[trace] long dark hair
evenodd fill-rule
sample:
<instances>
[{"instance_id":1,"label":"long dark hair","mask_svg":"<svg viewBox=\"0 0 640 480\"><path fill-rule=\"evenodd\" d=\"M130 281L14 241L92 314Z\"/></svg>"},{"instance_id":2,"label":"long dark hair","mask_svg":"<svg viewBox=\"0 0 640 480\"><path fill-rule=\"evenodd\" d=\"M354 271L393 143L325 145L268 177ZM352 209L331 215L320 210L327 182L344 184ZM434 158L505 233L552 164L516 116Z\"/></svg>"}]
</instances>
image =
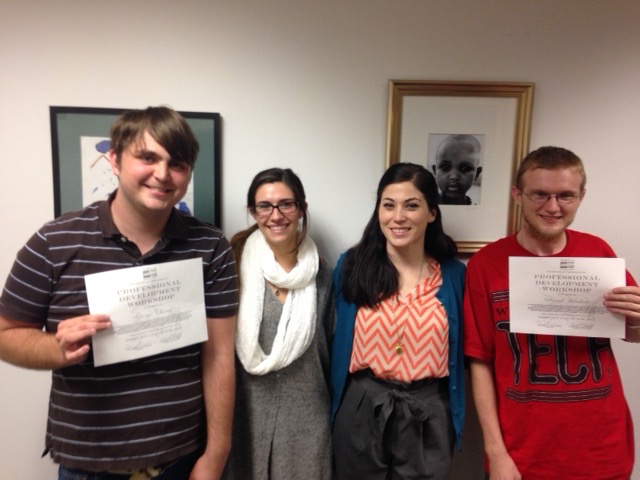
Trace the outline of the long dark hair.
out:
<instances>
[{"instance_id":1,"label":"long dark hair","mask_svg":"<svg viewBox=\"0 0 640 480\"><path fill-rule=\"evenodd\" d=\"M309 223L308 213L304 188L300 179L291 169L273 168L259 172L254 178L248 190L247 197L247 207L250 212L255 213L256 201L256 192L262 184L281 182L291 189L299 209L302 213L302 228L299 234L294 250L296 250L304 240L308 231ZM247 239L254 231L258 229L258 225L255 224L250 227L237 233L231 238L230 242L236 261L239 266L241 259L243 250Z\"/></svg>"},{"instance_id":2,"label":"long dark hair","mask_svg":"<svg viewBox=\"0 0 640 480\"><path fill-rule=\"evenodd\" d=\"M441 213L438 204L438 189L434 176L423 166L410 163L396 163L388 168L378 184L375 208L359 242L347 252L344 263L341 287L346 300L359 306L365 305L372 308L378 303L396 293L399 287L398 272L388 256L386 248L386 240L381 229L378 213L383 191L388 185L405 182L410 182L424 195L429 209L435 212L435 217L426 230L423 252L440 262L456 257L457 249L455 242L443 230Z\"/></svg>"}]
</instances>

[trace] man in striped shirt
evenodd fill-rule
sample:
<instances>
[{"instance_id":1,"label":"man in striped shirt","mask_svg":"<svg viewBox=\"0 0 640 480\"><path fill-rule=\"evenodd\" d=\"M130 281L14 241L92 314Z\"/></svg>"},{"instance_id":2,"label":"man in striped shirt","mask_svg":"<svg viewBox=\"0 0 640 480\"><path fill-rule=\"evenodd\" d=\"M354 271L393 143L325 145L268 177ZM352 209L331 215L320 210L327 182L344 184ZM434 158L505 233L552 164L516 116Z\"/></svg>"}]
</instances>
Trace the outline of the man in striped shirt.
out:
<instances>
[{"instance_id":1,"label":"man in striped shirt","mask_svg":"<svg viewBox=\"0 0 640 480\"><path fill-rule=\"evenodd\" d=\"M227 241L219 229L174 209L187 190L199 146L188 124L178 113L167 107L150 107L145 110L126 112L112 126L109 160L119 186L106 201L97 202L78 212L67 213L40 228L19 252L0 298L0 359L22 367L53 370L45 448L59 465L59 479L127 479L132 478L183 479L218 479L229 451L234 394L234 332L238 299L236 266ZM90 344L93 335L112 326L107 315L89 314L84 275L134 266L169 262L193 258L202 258L208 341L145 358L95 368Z\"/></svg>"}]
</instances>

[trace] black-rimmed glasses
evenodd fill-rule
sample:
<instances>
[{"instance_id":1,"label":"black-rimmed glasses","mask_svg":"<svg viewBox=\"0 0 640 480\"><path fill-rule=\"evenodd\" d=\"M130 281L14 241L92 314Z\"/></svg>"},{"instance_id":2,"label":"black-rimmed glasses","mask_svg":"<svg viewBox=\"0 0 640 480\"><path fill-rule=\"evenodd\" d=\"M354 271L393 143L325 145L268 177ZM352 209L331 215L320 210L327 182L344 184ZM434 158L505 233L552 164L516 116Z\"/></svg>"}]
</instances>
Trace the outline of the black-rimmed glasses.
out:
<instances>
[{"instance_id":1,"label":"black-rimmed glasses","mask_svg":"<svg viewBox=\"0 0 640 480\"><path fill-rule=\"evenodd\" d=\"M290 214L296 212L298 208L298 203L293 201L286 201L276 205L264 202L256 204L254 209L256 214L261 217L266 217L270 216L273 212L274 208L278 210L282 215Z\"/></svg>"},{"instance_id":2,"label":"black-rimmed glasses","mask_svg":"<svg viewBox=\"0 0 640 480\"><path fill-rule=\"evenodd\" d=\"M558 203L563 204L569 204L573 203L579 199L580 195L573 192L563 192L556 194L550 194L543 192L536 191L529 193L521 192L526 196L534 203L539 204L544 204L548 202L551 198L555 198Z\"/></svg>"}]
</instances>

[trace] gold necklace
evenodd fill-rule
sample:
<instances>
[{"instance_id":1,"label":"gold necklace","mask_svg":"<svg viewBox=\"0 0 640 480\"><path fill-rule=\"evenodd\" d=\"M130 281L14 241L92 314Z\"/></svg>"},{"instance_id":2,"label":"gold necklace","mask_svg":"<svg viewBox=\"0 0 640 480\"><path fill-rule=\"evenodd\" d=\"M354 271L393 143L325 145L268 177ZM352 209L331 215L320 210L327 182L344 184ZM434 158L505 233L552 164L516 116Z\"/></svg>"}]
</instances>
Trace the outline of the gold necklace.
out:
<instances>
[{"instance_id":1,"label":"gold necklace","mask_svg":"<svg viewBox=\"0 0 640 480\"><path fill-rule=\"evenodd\" d=\"M402 339L404 334L404 330L406 326L406 319L403 325L401 333L399 334L397 343L395 349L396 355L400 355L404 353L404 346L402 342Z\"/></svg>"},{"instance_id":2,"label":"gold necklace","mask_svg":"<svg viewBox=\"0 0 640 480\"><path fill-rule=\"evenodd\" d=\"M405 319L400 332L398 335L396 345L394 350L398 356L404 353L404 346L402 342L408 319ZM422 261L420 268L417 282L415 282L419 285L425 261L424 260L424 255ZM399 303L399 296L396 297L396 302ZM394 324L395 322L395 316L394 318Z\"/></svg>"},{"instance_id":3,"label":"gold necklace","mask_svg":"<svg viewBox=\"0 0 640 480\"><path fill-rule=\"evenodd\" d=\"M267 282L271 287L275 289L273 292L276 297L279 297L282 292L281 293L280 287L268 281Z\"/></svg>"},{"instance_id":4,"label":"gold necklace","mask_svg":"<svg viewBox=\"0 0 640 480\"><path fill-rule=\"evenodd\" d=\"M274 290L272 290L274 294L279 299L281 294L285 294L287 291L287 289L283 288L282 289L274 284L268 281L267 280L268 285Z\"/></svg>"}]
</instances>

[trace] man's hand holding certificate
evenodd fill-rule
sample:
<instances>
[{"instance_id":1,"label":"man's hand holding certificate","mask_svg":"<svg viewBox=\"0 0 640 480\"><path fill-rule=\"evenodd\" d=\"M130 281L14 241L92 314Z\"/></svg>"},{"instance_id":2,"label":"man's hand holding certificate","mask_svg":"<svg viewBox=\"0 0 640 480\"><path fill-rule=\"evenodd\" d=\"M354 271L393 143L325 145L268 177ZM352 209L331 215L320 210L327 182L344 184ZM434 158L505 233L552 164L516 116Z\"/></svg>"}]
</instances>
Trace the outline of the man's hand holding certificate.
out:
<instances>
[{"instance_id":1,"label":"man's hand holding certificate","mask_svg":"<svg viewBox=\"0 0 640 480\"><path fill-rule=\"evenodd\" d=\"M109 314L113 328L97 333L93 339L93 351L95 367L149 356L207 340L207 335L202 268L202 259L194 259L122 269L84 276L90 312L97 314Z\"/></svg>"},{"instance_id":2,"label":"man's hand holding certificate","mask_svg":"<svg viewBox=\"0 0 640 480\"><path fill-rule=\"evenodd\" d=\"M595 337L625 338L625 318L611 313L603 304L603 296L613 288L626 285L624 259L616 258L593 258L573 257L569 258L549 257L509 257L510 332Z\"/></svg>"}]
</instances>

